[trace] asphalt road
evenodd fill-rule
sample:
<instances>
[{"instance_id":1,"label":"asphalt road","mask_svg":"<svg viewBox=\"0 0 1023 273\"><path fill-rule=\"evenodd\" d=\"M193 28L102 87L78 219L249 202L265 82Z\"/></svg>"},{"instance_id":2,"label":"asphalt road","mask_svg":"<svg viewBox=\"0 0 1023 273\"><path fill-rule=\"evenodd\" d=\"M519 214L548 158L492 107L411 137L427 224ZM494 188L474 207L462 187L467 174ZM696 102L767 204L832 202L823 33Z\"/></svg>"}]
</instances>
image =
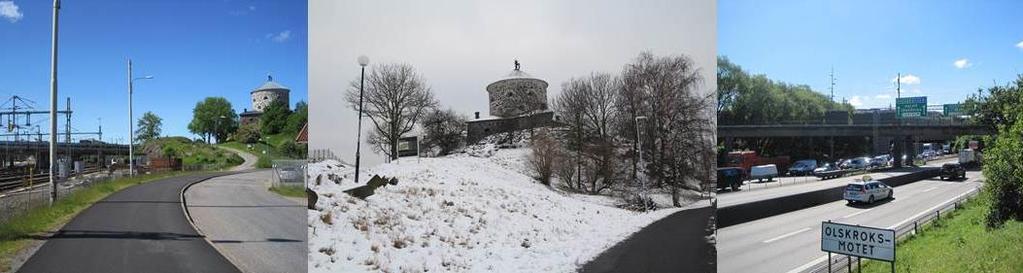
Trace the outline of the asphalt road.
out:
<instances>
[{"instance_id":1,"label":"asphalt road","mask_svg":"<svg viewBox=\"0 0 1023 273\"><path fill-rule=\"evenodd\" d=\"M183 211L181 200L181 190L188 184L215 176L217 174L203 174L169 178L130 187L109 196L81 212L52 237L48 238L41 248L22 265L18 272L106 272L110 273L129 272L240 272L237 268L218 252L193 229Z\"/></svg>"},{"instance_id":2,"label":"asphalt road","mask_svg":"<svg viewBox=\"0 0 1023 273\"><path fill-rule=\"evenodd\" d=\"M906 220L932 210L937 206L979 187L980 172L967 172L967 181L942 181L934 178L894 188L894 198L874 205L848 205L846 201L838 201L810 208L719 229L717 249L719 255L718 272L798 272L826 259L826 253L820 251L820 232L821 222L831 220L836 222L886 228L902 224Z\"/></svg>"},{"instance_id":3,"label":"asphalt road","mask_svg":"<svg viewBox=\"0 0 1023 273\"><path fill-rule=\"evenodd\" d=\"M719 207L724 207L762 200L771 199L801 193L830 188L838 186L845 185L854 180L859 179L864 175L855 175L838 178L825 180L821 180L815 177L787 177L779 178L782 182L753 183L752 185L745 185L737 192L725 191L717 193ZM876 180L888 177L902 175L913 172L920 171L919 167L910 167L881 172L870 173L865 175L869 175ZM923 167L940 167L943 163L956 161L956 159L944 159L946 160L931 161Z\"/></svg>"},{"instance_id":4,"label":"asphalt road","mask_svg":"<svg viewBox=\"0 0 1023 273\"><path fill-rule=\"evenodd\" d=\"M305 272L307 265L307 244L306 209L302 203L284 198L267 190L271 173L270 169L214 178L194 185L185 192L187 208L196 225L208 239L244 272Z\"/></svg>"},{"instance_id":5,"label":"asphalt road","mask_svg":"<svg viewBox=\"0 0 1023 273\"><path fill-rule=\"evenodd\" d=\"M710 205L697 208L683 210L670 215L645 227L628 238L602 253L597 257L583 266L579 272L593 273L598 272L713 272L715 268L716 257L714 243L710 239L714 232L713 219L716 209Z\"/></svg>"}]
</instances>

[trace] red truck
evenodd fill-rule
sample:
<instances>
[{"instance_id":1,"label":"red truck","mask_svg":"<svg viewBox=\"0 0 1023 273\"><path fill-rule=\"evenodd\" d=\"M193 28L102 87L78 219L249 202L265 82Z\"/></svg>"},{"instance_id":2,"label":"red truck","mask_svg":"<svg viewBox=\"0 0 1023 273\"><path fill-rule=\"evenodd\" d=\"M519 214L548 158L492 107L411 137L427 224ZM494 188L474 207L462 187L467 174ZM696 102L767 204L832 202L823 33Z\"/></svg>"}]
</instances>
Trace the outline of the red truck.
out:
<instances>
[{"instance_id":1,"label":"red truck","mask_svg":"<svg viewBox=\"0 0 1023 273\"><path fill-rule=\"evenodd\" d=\"M727 153L727 158L725 166L718 166L721 167L737 167L742 168L746 177L748 177L753 166L772 164L776 165L778 170L787 170L791 161L788 156L768 157L759 157L755 151L735 151Z\"/></svg>"}]
</instances>

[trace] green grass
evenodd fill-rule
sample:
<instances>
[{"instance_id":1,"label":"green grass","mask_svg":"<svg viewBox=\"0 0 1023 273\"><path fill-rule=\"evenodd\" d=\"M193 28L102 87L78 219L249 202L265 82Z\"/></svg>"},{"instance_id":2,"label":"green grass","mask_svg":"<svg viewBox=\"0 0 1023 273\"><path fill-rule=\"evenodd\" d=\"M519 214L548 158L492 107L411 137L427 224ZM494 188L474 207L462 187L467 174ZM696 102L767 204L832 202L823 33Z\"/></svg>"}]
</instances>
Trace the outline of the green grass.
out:
<instances>
[{"instance_id":1,"label":"green grass","mask_svg":"<svg viewBox=\"0 0 1023 273\"><path fill-rule=\"evenodd\" d=\"M899 243L897 247L897 272L1023 272L1023 258L1019 257L1023 250L1023 222L1009 221L1001 228L990 230L985 227L985 219L990 201L982 195L966 203L965 207L951 213L949 218L943 215L942 219L927 227L917 236ZM864 266L864 272L890 272L890 266L888 262L869 261Z\"/></svg>"},{"instance_id":2,"label":"green grass","mask_svg":"<svg viewBox=\"0 0 1023 273\"><path fill-rule=\"evenodd\" d=\"M248 148L250 144L246 144L238 142L227 142L219 144L219 145L244 151L247 151L255 155L259 158L256 164L256 168L270 168L272 164L272 160L281 159L289 159L289 157L283 154L278 148L280 145L289 140L293 140L295 136L294 134L282 133L281 134L265 136L261 142L251 144L251 148Z\"/></svg>"},{"instance_id":3,"label":"green grass","mask_svg":"<svg viewBox=\"0 0 1023 273\"><path fill-rule=\"evenodd\" d=\"M217 165L223 167L228 167L238 165L244 162L244 159L232 152L223 150L209 144L193 142L187 138L181 137L164 137L147 142L145 150L148 151L158 149L164 154L170 152L173 156L180 157L183 165Z\"/></svg>"},{"instance_id":4,"label":"green grass","mask_svg":"<svg viewBox=\"0 0 1023 273\"><path fill-rule=\"evenodd\" d=\"M274 187L270 187L269 190L283 196L292 197L305 198L306 196L305 188L302 186L276 186Z\"/></svg>"},{"instance_id":5,"label":"green grass","mask_svg":"<svg viewBox=\"0 0 1023 273\"><path fill-rule=\"evenodd\" d=\"M159 179L186 174L185 172L169 172L165 173L142 175L100 183L74 192L59 200L52 206L42 206L28 211L0 225L0 271L7 271L11 265L10 258L28 244L33 236L54 230L94 203L112 194L125 188Z\"/></svg>"}]
</instances>

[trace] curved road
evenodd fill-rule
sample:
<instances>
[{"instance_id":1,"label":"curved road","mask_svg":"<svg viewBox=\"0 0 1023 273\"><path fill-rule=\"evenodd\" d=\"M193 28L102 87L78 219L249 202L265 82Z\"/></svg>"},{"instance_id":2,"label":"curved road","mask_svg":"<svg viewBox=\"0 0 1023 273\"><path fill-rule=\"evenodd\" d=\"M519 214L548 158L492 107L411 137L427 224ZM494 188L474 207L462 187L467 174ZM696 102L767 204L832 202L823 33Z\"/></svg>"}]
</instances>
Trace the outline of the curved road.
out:
<instances>
[{"instance_id":1,"label":"curved road","mask_svg":"<svg viewBox=\"0 0 1023 273\"><path fill-rule=\"evenodd\" d=\"M222 173L183 176L164 179L130 187L109 196L81 212L42 245L39 250L22 265L18 272L238 272L240 271L211 246L190 224L183 210L181 199L182 189L190 184L221 175Z\"/></svg>"}]
</instances>

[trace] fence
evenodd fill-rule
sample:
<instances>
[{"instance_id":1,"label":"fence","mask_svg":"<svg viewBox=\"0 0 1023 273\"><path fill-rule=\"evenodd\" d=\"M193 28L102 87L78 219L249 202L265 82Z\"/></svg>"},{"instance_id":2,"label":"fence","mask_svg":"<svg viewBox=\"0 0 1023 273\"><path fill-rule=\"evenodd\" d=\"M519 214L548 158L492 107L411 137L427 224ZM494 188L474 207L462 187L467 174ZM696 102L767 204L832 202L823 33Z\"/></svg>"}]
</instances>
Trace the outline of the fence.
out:
<instances>
[{"instance_id":1,"label":"fence","mask_svg":"<svg viewBox=\"0 0 1023 273\"><path fill-rule=\"evenodd\" d=\"M48 206L52 187L48 182L44 182L10 192L0 193L0 223L6 223L11 219L37 207ZM57 183L57 196L58 200L66 197L71 193L98 184L120 178L126 174L128 170L122 170L109 175L105 172L99 172L90 174L86 174Z\"/></svg>"},{"instance_id":2,"label":"fence","mask_svg":"<svg viewBox=\"0 0 1023 273\"><path fill-rule=\"evenodd\" d=\"M273 174L271 180L272 187L285 186L296 186L305 187L305 183L307 174L307 160L272 160L272 166Z\"/></svg>"},{"instance_id":3,"label":"fence","mask_svg":"<svg viewBox=\"0 0 1023 273\"><path fill-rule=\"evenodd\" d=\"M902 241L920 233L924 225L941 218L942 214L946 214L960 208L962 204L971 198L979 194L980 190L979 187L960 195L953 199L927 210L891 227L895 232L897 241ZM852 272L855 268L859 268L861 264L861 259L857 257L853 257L837 254L833 254L831 258L831 273L836 272ZM825 272L829 272L828 261L826 260L808 269L807 272L812 272L816 273Z\"/></svg>"},{"instance_id":4,"label":"fence","mask_svg":"<svg viewBox=\"0 0 1023 273\"><path fill-rule=\"evenodd\" d=\"M308 160L313 162L317 162L329 159L341 161L332 150L328 149L315 149L309 151L307 156Z\"/></svg>"}]
</instances>

